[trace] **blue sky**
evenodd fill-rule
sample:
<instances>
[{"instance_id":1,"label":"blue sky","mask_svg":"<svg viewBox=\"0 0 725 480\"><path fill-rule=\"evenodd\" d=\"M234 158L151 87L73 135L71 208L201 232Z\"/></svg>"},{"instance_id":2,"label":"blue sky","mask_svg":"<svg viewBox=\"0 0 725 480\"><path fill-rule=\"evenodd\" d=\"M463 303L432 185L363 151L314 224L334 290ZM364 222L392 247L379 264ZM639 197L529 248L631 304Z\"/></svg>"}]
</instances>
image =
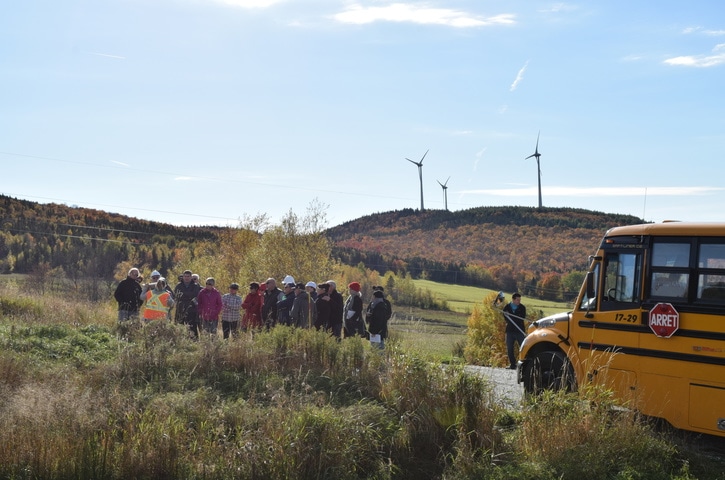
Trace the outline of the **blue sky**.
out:
<instances>
[{"instance_id":1,"label":"blue sky","mask_svg":"<svg viewBox=\"0 0 725 480\"><path fill-rule=\"evenodd\" d=\"M418 171L405 157L418 161L422 156L425 209L444 209L442 183L448 179L448 209L458 210L481 206L537 206L537 167L532 155L539 132L543 205L636 215L650 221L677 220L722 221L725 202L725 94L725 8L716 1L602 1L568 2L453 0L412 1L264 0L31 0L4 5L0 23L0 193L43 203L64 203L180 225L236 225L241 217L266 212L274 223L290 210L302 215L314 199L326 206L329 227L371 213L421 206Z\"/></svg>"}]
</instances>

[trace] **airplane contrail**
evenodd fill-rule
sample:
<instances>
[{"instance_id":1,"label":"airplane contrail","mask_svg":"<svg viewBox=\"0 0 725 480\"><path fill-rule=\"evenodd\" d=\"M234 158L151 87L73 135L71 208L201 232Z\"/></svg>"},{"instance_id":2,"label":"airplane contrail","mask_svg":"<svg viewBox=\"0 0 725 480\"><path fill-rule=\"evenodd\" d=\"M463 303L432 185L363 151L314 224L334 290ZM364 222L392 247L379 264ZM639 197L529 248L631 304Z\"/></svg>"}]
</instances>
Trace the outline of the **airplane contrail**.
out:
<instances>
[{"instance_id":1,"label":"airplane contrail","mask_svg":"<svg viewBox=\"0 0 725 480\"><path fill-rule=\"evenodd\" d=\"M105 57L119 59L126 59L126 57L122 56L115 55L102 53L94 52L84 52L91 55L93 55Z\"/></svg>"}]
</instances>

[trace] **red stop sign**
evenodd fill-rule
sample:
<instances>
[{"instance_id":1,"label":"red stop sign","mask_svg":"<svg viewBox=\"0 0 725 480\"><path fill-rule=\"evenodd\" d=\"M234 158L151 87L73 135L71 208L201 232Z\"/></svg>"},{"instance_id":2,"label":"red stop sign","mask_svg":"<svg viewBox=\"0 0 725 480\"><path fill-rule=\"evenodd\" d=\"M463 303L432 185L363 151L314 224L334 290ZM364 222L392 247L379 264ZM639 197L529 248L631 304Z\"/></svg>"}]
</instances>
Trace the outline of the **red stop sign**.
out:
<instances>
[{"instance_id":1,"label":"red stop sign","mask_svg":"<svg viewBox=\"0 0 725 480\"><path fill-rule=\"evenodd\" d=\"M669 338L679 329L679 314L670 303L658 303L649 311L649 326L656 336L664 338Z\"/></svg>"}]
</instances>

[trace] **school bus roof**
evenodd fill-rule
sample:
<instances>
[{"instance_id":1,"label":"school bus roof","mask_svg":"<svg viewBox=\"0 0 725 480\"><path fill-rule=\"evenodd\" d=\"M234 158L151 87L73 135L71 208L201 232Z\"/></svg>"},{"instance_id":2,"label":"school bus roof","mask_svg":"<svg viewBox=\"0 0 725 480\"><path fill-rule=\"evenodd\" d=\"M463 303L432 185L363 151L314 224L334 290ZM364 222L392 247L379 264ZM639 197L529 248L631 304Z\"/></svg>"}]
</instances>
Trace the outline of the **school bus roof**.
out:
<instances>
[{"instance_id":1,"label":"school bus roof","mask_svg":"<svg viewBox=\"0 0 725 480\"><path fill-rule=\"evenodd\" d=\"M620 236L633 236L646 235L669 236L725 236L725 223L705 222L688 222L666 221L661 223L655 223L615 227L607 231L605 237Z\"/></svg>"}]
</instances>

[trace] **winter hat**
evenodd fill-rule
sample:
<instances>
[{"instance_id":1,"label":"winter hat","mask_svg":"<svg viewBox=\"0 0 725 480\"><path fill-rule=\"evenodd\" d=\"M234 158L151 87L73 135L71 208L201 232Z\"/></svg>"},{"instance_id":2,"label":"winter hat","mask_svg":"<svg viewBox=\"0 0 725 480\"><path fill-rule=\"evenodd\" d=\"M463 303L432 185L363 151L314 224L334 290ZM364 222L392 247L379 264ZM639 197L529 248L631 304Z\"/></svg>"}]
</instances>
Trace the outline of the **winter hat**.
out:
<instances>
[{"instance_id":1,"label":"winter hat","mask_svg":"<svg viewBox=\"0 0 725 480\"><path fill-rule=\"evenodd\" d=\"M358 292L360 292L361 288L361 285L357 282L351 282L348 286L349 289Z\"/></svg>"},{"instance_id":2,"label":"winter hat","mask_svg":"<svg viewBox=\"0 0 725 480\"><path fill-rule=\"evenodd\" d=\"M161 274L156 270L154 270L151 274L152 279L154 277L161 277Z\"/></svg>"}]
</instances>

